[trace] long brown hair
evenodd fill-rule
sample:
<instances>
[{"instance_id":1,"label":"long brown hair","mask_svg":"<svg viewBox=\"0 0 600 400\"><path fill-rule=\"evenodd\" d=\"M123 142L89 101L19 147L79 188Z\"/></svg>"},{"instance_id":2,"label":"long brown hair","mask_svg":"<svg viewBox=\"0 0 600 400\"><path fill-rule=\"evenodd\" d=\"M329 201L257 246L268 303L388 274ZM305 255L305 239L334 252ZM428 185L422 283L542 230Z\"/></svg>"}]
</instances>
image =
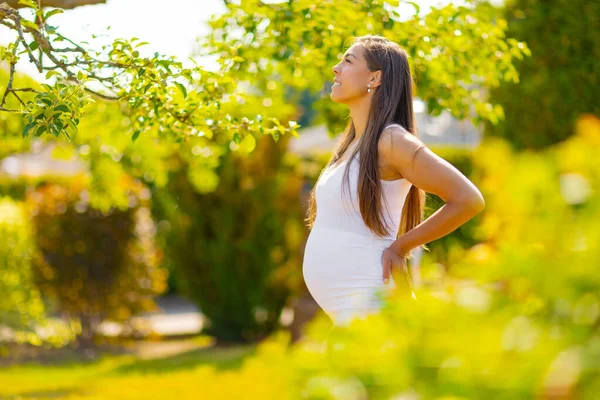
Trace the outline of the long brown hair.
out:
<instances>
[{"instance_id":1,"label":"long brown hair","mask_svg":"<svg viewBox=\"0 0 600 400\"><path fill-rule=\"evenodd\" d=\"M360 210L363 220L368 228L378 236L389 236L389 228L381 214L382 210L381 186L378 161L378 143L383 130L387 125L398 124L418 138L418 134L415 124L413 108L413 82L407 52L397 44L380 35L367 35L354 38L354 44L360 44L364 50L364 55L370 71L382 70L381 84L373 95L368 121L365 132L361 137L349 159L353 159L360 150L358 188ZM421 223L427 194L412 184L408 194L402 212L397 238ZM334 149L326 168L332 166L345 152L356 136L354 122L350 119L340 140ZM310 193L306 222L311 230L316 217L315 184ZM346 163L343 176L349 188L348 172L351 163ZM417 149L413 155L413 162L416 155Z\"/></svg>"}]
</instances>

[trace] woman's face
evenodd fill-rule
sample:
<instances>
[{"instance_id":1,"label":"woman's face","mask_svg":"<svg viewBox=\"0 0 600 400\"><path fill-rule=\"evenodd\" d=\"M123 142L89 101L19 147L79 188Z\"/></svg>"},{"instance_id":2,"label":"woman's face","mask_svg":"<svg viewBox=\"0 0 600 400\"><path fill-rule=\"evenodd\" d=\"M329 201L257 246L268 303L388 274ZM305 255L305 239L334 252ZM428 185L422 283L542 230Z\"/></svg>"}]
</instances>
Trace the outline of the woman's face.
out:
<instances>
[{"instance_id":1,"label":"woman's face","mask_svg":"<svg viewBox=\"0 0 600 400\"><path fill-rule=\"evenodd\" d=\"M370 87L372 92L368 93L369 78L371 74L367 66L367 62L363 56L364 49L359 45L355 44L350 47L344 54L341 61L336 65L332 69L334 73L334 84L331 90L330 97L332 101L339 103L347 103L354 99L370 95L374 92L374 86Z\"/></svg>"}]
</instances>

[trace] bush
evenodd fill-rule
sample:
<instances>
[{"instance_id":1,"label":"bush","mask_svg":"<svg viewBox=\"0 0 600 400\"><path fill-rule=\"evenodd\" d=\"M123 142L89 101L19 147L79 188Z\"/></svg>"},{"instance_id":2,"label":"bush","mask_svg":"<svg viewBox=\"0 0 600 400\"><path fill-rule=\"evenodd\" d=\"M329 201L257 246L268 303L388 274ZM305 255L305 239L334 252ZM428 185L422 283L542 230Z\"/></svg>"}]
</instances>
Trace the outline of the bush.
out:
<instances>
[{"instance_id":1,"label":"bush","mask_svg":"<svg viewBox=\"0 0 600 400\"><path fill-rule=\"evenodd\" d=\"M40 256L36 260L36 280L43 293L56 300L59 310L63 315L74 318L81 323L81 334L79 339L85 342L90 341L97 325L105 318L123 322L137 312L154 308L153 296L162 293L165 288L166 273L159 266L161 253L155 248L154 241L155 227L150 214L149 191L138 181L128 178L121 182L114 182L127 187L131 206L126 210L113 209L105 213L89 207L86 186L75 179L69 185L50 183L39 187L27 195L27 203L35 224L36 241Z\"/></svg>"},{"instance_id":2,"label":"bush","mask_svg":"<svg viewBox=\"0 0 600 400\"><path fill-rule=\"evenodd\" d=\"M205 333L230 341L251 341L265 336L278 326L280 314L289 297L302 279L300 269L300 253L304 232L302 208L299 197L301 181L299 174L293 171L293 167L281 167L281 150L278 144L268 138L261 140L252 157L239 156L234 151L224 156L218 170L218 187L213 193L199 193L192 184L188 166L184 165L170 176L168 185L157 193L155 213L170 226L166 239L165 248L177 279L178 286L185 295L195 302L208 320Z\"/></svg>"},{"instance_id":3,"label":"bush","mask_svg":"<svg viewBox=\"0 0 600 400\"><path fill-rule=\"evenodd\" d=\"M4 243L0 248L0 310L0 327L7 327L14 331L17 341L39 342L35 327L44 321L45 307L38 289L33 283L31 261L35 246L32 228L22 204L7 197L0 197L0 237Z\"/></svg>"},{"instance_id":4,"label":"bush","mask_svg":"<svg viewBox=\"0 0 600 400\"><path fill-rule=\"evenodd\" d=\"M508 25L507 36L526 42L532 55L514 63L520 76L518 83L503 83L499 88L491 90L492 100L499 103L504 109L505 120L489 130L490 134L508 139L515 149L539 149L558 143L574 134L573 127L577 116L582 113L600 114L600 98L598 91L600 72L600 43L597 39L600 35L600 25L597 21L600 14L600 2L583 0L511 0L506 2L505 15Z\"/></svg>"}]
</instances>

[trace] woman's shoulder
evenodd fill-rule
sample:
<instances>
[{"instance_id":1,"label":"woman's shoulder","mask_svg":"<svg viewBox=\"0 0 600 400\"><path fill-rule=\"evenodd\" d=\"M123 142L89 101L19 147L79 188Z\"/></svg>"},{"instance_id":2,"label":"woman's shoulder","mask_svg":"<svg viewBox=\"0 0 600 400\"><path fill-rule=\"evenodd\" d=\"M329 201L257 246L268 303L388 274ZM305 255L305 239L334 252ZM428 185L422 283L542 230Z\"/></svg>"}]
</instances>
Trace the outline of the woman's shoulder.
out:
<instances>
[{"instance_id":1,"label":"woman's shoulder","mask_svg":"<svg viewBox=\"0 0 600 400\"><path fill-rule=\"evenodd\" d=\"M391 150L392 146L397 144L401 144L407 141L410 142L419 144L422 143L418 137L410 132L399 124L394 123L392 124L388 124L383 130L381 135L379 139L379 148L383 147L388 150Z\"/></svg>"},{"instance_id":2,"label":"woman's shoulder","mask_svg":"<svg viewBox=\"0 0 600 400\"><path fill-rule=\"evenodd\" d=\"M400 128L398 129L407 131L406 130L402 125L395 123L391 123L387 125L386 125L383 130L384 131L388 130L390 128Z\"/></svg>"},{"instance_id":3,"label":"woman's shoulder","mask_svg":"<svg viewBox=\"0 0 600 400\"><path fill-rule=\"evenodd\" d=\"M418 137L407 130L399 124L389 124L384 129L379 139L378 148L379 152L383 157L384 159L402 157L413 153L417 149L426 146Z\"/></svg>"}]
</instances>

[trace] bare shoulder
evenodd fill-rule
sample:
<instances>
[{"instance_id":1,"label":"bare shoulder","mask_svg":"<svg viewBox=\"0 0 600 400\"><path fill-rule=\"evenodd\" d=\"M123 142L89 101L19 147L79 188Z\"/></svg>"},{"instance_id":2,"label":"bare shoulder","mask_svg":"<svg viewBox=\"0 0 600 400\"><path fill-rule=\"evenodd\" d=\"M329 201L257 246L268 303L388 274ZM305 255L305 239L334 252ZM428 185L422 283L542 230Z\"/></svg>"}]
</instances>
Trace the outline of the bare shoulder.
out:
<instances>
[{"instance_id":1,"label":"bare shoulder","mask_svg":"<svg viewBox=\"0 0 600 400\"><path fill-rule=\"evenodd\" d=\"M393 125L386 128L382 133L378 146L379 153L387 167L401 175L418 188L426 192L435 194L445 201L455 201L468 202L478 208L484 203L482 195L469 179L450 163L436 154L430 149L417 137L399 125Z\"/></svg>"},{"instance_id":2,"label":"bare shoulder","mask_svg":"<svg viewBox=\"0 0 600 400\"><path fill-rule=\"evenodd\" d=\"M426 145L416 136L398 124L393 124L384 129L380 137L378 147L379 153L383 159L385 164L394 164L392 161L400 159L412 159L416 152L426 147Z\"/></svg>"}]
</instances>

